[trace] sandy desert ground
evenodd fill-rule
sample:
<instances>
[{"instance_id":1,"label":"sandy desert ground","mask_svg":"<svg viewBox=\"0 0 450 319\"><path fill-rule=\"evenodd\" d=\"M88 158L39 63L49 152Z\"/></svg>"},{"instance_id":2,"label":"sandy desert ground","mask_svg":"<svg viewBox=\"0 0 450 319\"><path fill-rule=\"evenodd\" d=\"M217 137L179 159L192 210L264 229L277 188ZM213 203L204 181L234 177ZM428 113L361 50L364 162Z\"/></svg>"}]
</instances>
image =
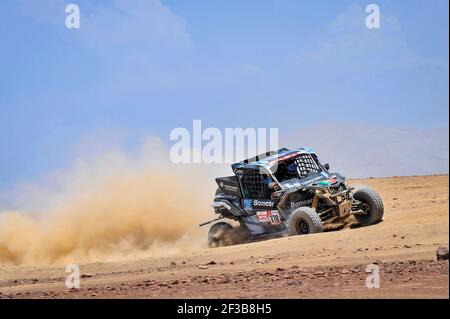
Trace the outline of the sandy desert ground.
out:
<instances>
[{"instance_id":1,"label":"sandy desert ground","mask_svg":"<svg viewBox=\"0 0 450 319\"><path fill-rule=\"evenodd\" d=\"M449 233L449 182L448 175L435 176L395 177L378 179L352 180L351 184L368 184L380 193L385 205L384 221L374 226L279 239L236 246L201 250L189 253L116 262L85 264L81 266L81 289L67 289L65 285L65 267L0 267L0 298L229 298L233 297L242 298L449 298L448 261L436 261L436 250L441 245L448 245ZM380 267L380 288L367 289L365 285L366 266L373 263Z\"/></svg>"}]
</instances>

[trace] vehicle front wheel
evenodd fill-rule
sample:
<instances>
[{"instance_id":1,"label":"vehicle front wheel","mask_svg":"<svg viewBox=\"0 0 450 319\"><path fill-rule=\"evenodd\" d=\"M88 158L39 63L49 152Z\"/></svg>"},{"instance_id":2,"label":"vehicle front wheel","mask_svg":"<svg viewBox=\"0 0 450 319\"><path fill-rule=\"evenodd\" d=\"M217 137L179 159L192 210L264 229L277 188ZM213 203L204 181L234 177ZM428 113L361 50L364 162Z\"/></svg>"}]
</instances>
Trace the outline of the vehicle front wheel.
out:
<instances>
[{"instance_id":1,"label":"vehicle front wheel","mask_svg":"<svg viewBox=\"0 0 450 319\"><path fill-rule=\"evenodd\" d=\"M355 214L354 216L361 226L365 226L372 225L378 223L382 220L384 213L384 208L383 203L378 193L368 188L361 188L354 193L353 198L359 201L361 210L363 210L366 214Z\"/></svg>"},{"instance_id":2,"label":"vehicle front wheel","mask_svg":"<svg viewBox=\"0 0 450 319\"><path fill-rule=\"evenodd\" d=\"M300 207L294 211L291 215L289 219L288 228L288 235L291 236L323 232L323 225L320 217L313 208L307 207Z\"/></svg>"}]
</instances>

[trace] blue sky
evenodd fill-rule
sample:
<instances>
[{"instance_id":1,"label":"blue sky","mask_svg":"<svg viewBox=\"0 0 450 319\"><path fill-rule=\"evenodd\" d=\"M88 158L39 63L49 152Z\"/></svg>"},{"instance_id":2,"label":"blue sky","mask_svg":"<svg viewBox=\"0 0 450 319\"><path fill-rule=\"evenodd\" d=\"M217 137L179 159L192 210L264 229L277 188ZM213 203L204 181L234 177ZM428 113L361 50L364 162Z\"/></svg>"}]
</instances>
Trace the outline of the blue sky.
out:
<instances>
[{"instance_id":1,"label":"blue sky","mask_svg":"<svg viewBox=\"0 0 450 319\"><path fill-rule=\"evenodd\" d=\"M407 156L433 139L432 147L440 152L429 155L434 166L425 172L448 172L448 107L449 103L448 0L373 1L381 8L381 28L375 31L365 28L365 7L370 1L317 1L277 0L157 1L17 0L0 1L0 153L0 189L7 189L19 182L36 178L44 172L62 169L89 143L107 148L110 143L117 143L130 150L135 149L144 136L155 135L167 142L171 130L176 127L191 127L193 119L201 119L205 126L224 127L280 127L280 133L292 138L300 128L320 126L322 132L329 125L338 125L337 130L359 127L355 134L362 135L368 130L405 137L394 142L408 149ZM64 6L70 2L78 4L81 10L81 29L66 30ZM414 161L404 173L423 172L417 169L429 164ZM336 134L321 132L324 139ZM390 144L390 135L381 142ZM398 148L388 145L395 154Z\"/></svg>"}]
</instances>

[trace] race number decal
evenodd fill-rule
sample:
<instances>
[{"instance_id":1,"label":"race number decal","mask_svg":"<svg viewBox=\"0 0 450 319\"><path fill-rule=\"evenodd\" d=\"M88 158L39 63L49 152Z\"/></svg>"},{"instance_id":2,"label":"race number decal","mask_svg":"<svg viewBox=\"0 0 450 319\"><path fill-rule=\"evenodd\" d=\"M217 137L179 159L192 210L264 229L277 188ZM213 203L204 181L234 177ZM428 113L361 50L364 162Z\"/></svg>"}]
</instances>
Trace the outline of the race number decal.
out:
<instances>
[{"instance_id":1,"label":"race number decal","mask_svg":"<svg viewBox=\"0 0 450 319\"><path fill-rule=\"evenodd\" d=\"M257 212L257 216L259 221L262 223L270 225L277 225L281 223L281 218L279 212L276 210L271 210L267 211L263 211Z\"/></svg>"},{"instance_id":2,"label":"race number decal","mask_svg":"<svg viewBox=\"0 0 450 319\"><path fill-rule=\"evenodd\" d=\"M281 219L280 215L278 211L271 211L270 214L270 223L273 225L277 225L281 223Z\"/></svg>"}]
</instances>

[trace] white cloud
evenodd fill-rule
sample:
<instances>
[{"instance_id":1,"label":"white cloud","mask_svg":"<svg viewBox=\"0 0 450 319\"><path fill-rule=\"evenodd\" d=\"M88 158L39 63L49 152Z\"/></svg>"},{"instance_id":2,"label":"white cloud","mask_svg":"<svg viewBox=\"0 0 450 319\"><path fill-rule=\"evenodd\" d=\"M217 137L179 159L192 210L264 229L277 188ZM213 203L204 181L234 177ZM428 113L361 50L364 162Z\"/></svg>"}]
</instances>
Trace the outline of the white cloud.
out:
<instances>
[{"instance_id":1,"label":"white cloud","mask_svg":"<svg viewBox=\"0 0 450 319\"><path fill-rule=\"evenodd\" d=\"M191 38L186 29L186 22L181 16L177 15L157 0L137 0L133 1L117 0L107 6L98 6L95 11L91 11L84 17L80 38L104 58L114 55L121 54L126 56L141 55L151 57L168 50L179 50L191 47Z\"/></svg>"},{"instance_id":2,"label":"white cloud","mask_svg":"<svg viewBox=\"0 0 450 319\"><path fill-rule=\"evenodd\" d=\"M66 13L65 8L69 2L62 0L46 0L34 1L20 0L21 7L25 15L30 16L40 23L48 23L54 26L56 31L72 42L74 34L89 49L97 53L104 62L111 61L118 62L118 58L126 61L130 57L143 56L149 58L165 57L169 51L173 52L190 48L192 44L190 35L186 28L186 22L183 17L176 14L158 0L116 0L105 2L79 2L81 21L81 28L75 31L66 29L65 24Z\"/></svg>"},{"instance_id":3,"label":"white cloud","mask_svg":"<svg viewBox=\"0 0 450 319\"><path fill-rule=\"evenodd\" d=\"M370 29L366 27L365 20L367 16L364 7L358 4L350 4L343 13L338 15L331 23L325 35L316 48L305 53L290 56L295 65L307 66L311 63L329 67L330 71L337 70L341 72L342 70L351 71L377 72L395 68L401 68L416 67L422 65L443 66L448 68L448 61L440 61L420 58L414 51L409 48L407 40L400 23L396 17L387 13L381 7L381 25L379 29Z\"/></svg>"}]
</instances>

